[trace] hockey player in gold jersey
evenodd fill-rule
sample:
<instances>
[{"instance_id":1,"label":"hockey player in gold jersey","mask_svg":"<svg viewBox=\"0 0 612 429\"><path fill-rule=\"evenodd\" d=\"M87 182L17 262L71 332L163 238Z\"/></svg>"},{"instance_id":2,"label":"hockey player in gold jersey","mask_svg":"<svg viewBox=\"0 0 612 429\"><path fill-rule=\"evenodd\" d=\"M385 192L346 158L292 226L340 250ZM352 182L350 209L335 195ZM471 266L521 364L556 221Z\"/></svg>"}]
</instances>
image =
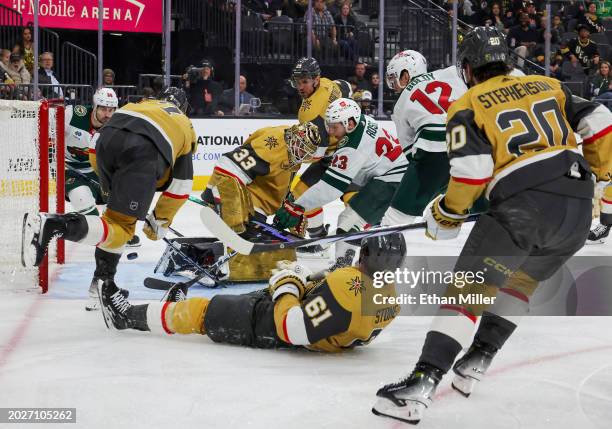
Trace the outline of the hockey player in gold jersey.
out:
<instances>
[{"instance_id":1,"label":"hockey player in gold jersey","mask_svg":"<svg viewBox=\"0 0 612 429\"><path fill-rule=\"evenodd\" d=\"M325 113L330 103L342 97L340 86L335 82L321 76L321 72L318 62L313 58L300 58L292 71L291 84L295 87L302 98L302 102L298 114L298 122L303 123L308 121L314 123L319 129L321 137L321 142L309 168L301 175L299 180L292 189L292 198L296 199L319 180L323 175L331 160L326 155L332 154L336 149L338 139L328 135L325 125ZM308 219L308 232L311 237L318 237L327 234L323 223L324 219L322 208L316 208L305 213Z\"/></svg>"},{"instance_id":2,"label":"hockey player in gold jersey","mask_svg":"<svg viewBox=\"0 0 612 429\"><path fill-rule=\"evenodd\" d=\"M188 106L185 94L181 89L170 87L161 94L159 100L148 100L135 104L130 103L119 109L92 140L90 150L90 162L99 178L102 192L107 198L107 208L101 217L76 213L60 215L28 213L24 225L24 235L22 257L23 265L37 265L42 261L49 242L56 235L67 240L96 246L95 254L96 268L90 292L90 298L97 297L97 282L114 278L121 254L127 241L133 236L137 220L145 220L144 232L151 240L159 240L165 235L175 215L186 201L192 188L193 173L192 154L195 148L196 138L191 122L184 114ZM151 213L147 214L156 191L163 191Z\"/></svg>"},{"instance_id":3,"label":"hockey player in gold jersey","mask_svg":"<svg viewBox=\"0 0 612 429\"><path fill-rule=\"evenodd\" d=\"M481 216L470 233L455 267L456 271L484 273L484 284L448 288L447 295L456 297L477 293L484 297L496 297L493 305L441 305L433 322L415 368L409 377L379 389L377 401L372 410L375 414L417 424L431 402L442 376L452 368L455 374L452 387L468 397L477 381L482 379L496 354L510 336L529 307L529 299L541 281L548 279L585 244L591 223L591 201L593 197L593 176L599 181L608 179L612 168L612 115L606 107L574 96L557 80L541 76L509 76L509 56L505 35L494 27L478 27L467 34L458 51L458 69L470 89L449 108L446 131L451 175L446 194L436 199L426 213L427 235L436 240L456 238L471 206L483 192L491 202L490 210ZM582 137L582 155L577 147L574 131ZM469 349L453 366L456 357L463 348ZM474 335L474 329L480 316L480 323Z\"/></svg>"},{"instance_id":4,"label":"hockey player in gold jersey","mask_svg":"<svg viewBox=\"0 0 612 429\"><path fill-rule=\"evenodd\" d=\"M302 346L315 351L338 352L369 343L392 321L399 311L399 306L394 304L363 304L367 281L366 276L372 277L376 271L396 269L405 253L405 244L401 234L363 239L360 257L360 267L347 267L331 272L320 282L308 282L308 269L295 263L280 262L278 268L269 279L269 288L243 295L217 295L211 299L195 298L174 302L184 295L177 290L171 290L169 301L142 305L131 305L111 279L100 286L100 299L106 324L110 328L149 331L165 334L205 334L215 342L226 343L261 348L281 348ZM382 297L395 297L395 284L386 284L375 290Z\"/></svg>"},{"instance_id":5,"label":"hockey player in gold jersey","mask_svg":"<svg viewBox=\"0 0 612 429\"><path fill-rule=\"evenodd\" d=\"M253 218L266 222L266 216L274 214L281 206L289 191L292 180L302 163L310 161L315 154L321 140L317 125L307 122L299 125L262 128L251 134L244 144L223 155L215 168L201 198L211 206L219 209L221 217L235 232L249 235L248 227L249 220ZM258 281L267 279L276 262L283 259L295 259L295 252L291 250L281 250L276 252L246 256L237 255L229 261L229 280L238 281ZM302 231L306 222L302 212L302 226L297 226L298 233Z\"/></svg>"}]
</instances>

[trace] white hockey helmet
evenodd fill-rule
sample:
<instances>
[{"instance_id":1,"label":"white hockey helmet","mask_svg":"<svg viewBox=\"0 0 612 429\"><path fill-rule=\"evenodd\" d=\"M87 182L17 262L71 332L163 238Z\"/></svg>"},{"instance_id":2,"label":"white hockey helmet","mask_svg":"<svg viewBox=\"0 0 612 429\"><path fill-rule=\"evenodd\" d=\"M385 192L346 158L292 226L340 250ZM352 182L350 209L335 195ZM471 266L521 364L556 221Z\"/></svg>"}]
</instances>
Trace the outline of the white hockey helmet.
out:
<instances>
[{"instance_id":1,"label":"white hockey helmet","mask_svg":"<svg viewBox=\"0 0 612 429\"><path fill-rule=\"evenodd\" d=\"M103 87L98 89L95 93L93 97L93 106L95 110L99 106L115 108L118 108L118 98L115 92L112 88L107 88Z\"/></svg>"},{"instance_id":2,"label":"white hockey helmet","mask_svg":"<svg viewBox=\"0 0 612 429\"><path fill-rule=\"evenodd\" d=\"M361 109L358 104L354 100L346 98L341 98L331 102L326 111L325 118L326 125L334 123L340 123L344 126L347 133L352 132L348 130L349 119L353 119L357 124L361 115Z\"/></svg>"},{"instance_id":3,"label":"white hockey helmet","mask_svg":"<svg viewBox=\"0 0 612 429\"><path fill-rule=\"evenodd\" d=\"M387 84L390 89L395 89L393 85L397 79L398 83L402 73L405 69L407 71L411 79L419 75L427 72L427 62L424 56L417 51L411 50L406 50L398 53L392 58L387 66L385 79Z\"/></svg>"}]
</instances>

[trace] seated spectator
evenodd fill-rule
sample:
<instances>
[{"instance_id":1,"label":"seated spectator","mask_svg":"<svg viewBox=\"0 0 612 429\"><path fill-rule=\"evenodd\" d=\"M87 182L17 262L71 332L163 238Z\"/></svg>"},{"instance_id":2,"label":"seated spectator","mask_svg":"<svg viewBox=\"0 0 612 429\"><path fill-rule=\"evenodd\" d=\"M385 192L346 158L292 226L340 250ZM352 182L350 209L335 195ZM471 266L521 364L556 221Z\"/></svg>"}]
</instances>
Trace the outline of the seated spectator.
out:
<instances>
[{"instance_id":1,"label":"seated spectator","mask_svg":"<svg viewBox=\"0 0 612 429\"><path fill-rule=\"evenodd\" d=\"M15 84L26 85L31 83L31 75L27 70L23 61L20 55L15 53L11 53L9 61L8 74Z\"/></svg>"},{"instance_id":2,"label":"seated spectator","mask_svg":"<svg viewBox=\"0 0 612 429\"><path fill-rule=\"evenodd\" d=\"M370 77L370 87L369 89L375 98L378 94L379 88L381 81L378 72L373 72ZM384 91L384 86L383 89Z\"/></svg>"},{"instance_id":3,"label":"seated spectator","mask_svg":"<svg viewBox=\"0 0 612 429\"><path fill-rule=\"evenodd\" d=\"M220 109L226 114L234 114L234 88L229 88L231 89L224 90L221 97L219 105ZM245 104L250 105L251 100L255 96L246 91L247 85L247 81L246 76L240 75L239 86L239 107Z\"/></svg>"},{"instance_id":4,"label":"seated spectator","mask_svg":"<svg viewBox=\"0 0 612 429\"><path fill-rule=\"evenodd\" d=\"M43 52L40 57L41 66L38 71L39 77L39 84L44 84L57 85L59 86L45 86L41 87L41 92L44 97L49 98L63 98L63 92L58 78L53 69L54 65L54 58L52 52Z\"/></svg>"},{"instance_id":5,"label":"seated spectator","mask_svg":"<svg viewBox=\"0 0 612 429\"><path fill-rule=\"evenodd\" d=\"M223 114L218 108L218 104L222 93L222 88L221 84L213 80L213 76L214 70L211 62L207 60L203 60L200 68L190 67L183 76L184 84L192 110L191 114L194 116L210 116Z\"/></svg>"},{"instance_id":6,"label":"seated spectator","mask_svg":"<svg viewBox=\"0 0 612 429\"><path fill-rule=\"evenodd\" d=\"M28 71L32 76L33 72L34 62L33 37L32 34L32 30L30 26L23 27L22 34L21 38L14 46L11 52L20 54Z\"/></svg>"},{"instance_id":7,"label":"seated spectator","mask_svg":"<svg viewBox=\"0 0 612 429\"><path fill-rule=\"evenodd\" d=\"M358 43L356 37L356 28L357 22L351 9L351 5L349 1L344 1L341 7L341 11L335 18L335 23L337 27L338 44L339 44L341 51L349 60L353 61L358 49Z\"/></svg>"},{"instance_id":8,"label":"seated spectator","mask_svg":"<svg viewBox=\"0 0 612 429\"><path fill-rule=\"evenodd\" d=\"M106 87L115 85L115 73L112 69L108 68L107 68L103 70L103 86Z\"/></svg>"},{"instance_id":9,"label":"seated spectator","mask_svg":"<svg viewBox=\"0 0 612 429\"><path fill-rule=\"evenodd\" d=\"M11 51L7 49L0 49L0 70L5 72L8 73L8 71L10 60Z\"/></svg>"},{"instance_id":10,"label":"seated spectator","mask_svg":"<svg viewBox=\"0 0 612 429\"><path fill-rule=\"evenodd\" d=\"M487 17L483 23L485 25L493 26L500 30L500 31L507 32L507 28L509 27L507 18L504 15L503 9L501 4L497 2L493 2L491 6L491 14Z\"/></svg>"},{"instance_id":11,"label":"seated spectator","mask_svg":"<svg viewBox=\"0 0 612 429\"><path fill-rule=\"evenodd\" d=\"M559 48L559 44L561 39L561 35L555 30L548 32L546 27L547 25L547 19L545 16L541 16L540 19L539 27L537 30L538 37L534 55L535 55L539 62L540 61L538 57L545 55L545 48L546 38L550 37L551 48L551 52L555 52Z\"/></svg>"},{"instance_id":12,"label":"seated spectator","mask_svg":"<svg viewBox=\"0 0 612 429\"><path fill-rule=\"evenodd\" d=\"M356 84L357 88L355 89L360 89L371 90L370 83L365 76L367 68L366 63L360 61L355 65L354 74L349 80L350 83L352 78Z\"/></svg>"},{"instance_id":13,"label":"seated spectator","mask_svg":"<svg viewBox=\"0 0 612 429\"><path fill-rule=\"evenodd\" d=\"M530 26L530 19L527 13L520 13L519 20L520 24L511 28L508 34L509 45L519 57L517 61L517 66L521 69L524 65L524 58L532 57L538 40L538 34L536 30Z\"/></svg>"},{"instance_id":14,"label":"seated spectator","mask_svg":"<svg viewBox=\"0 0 612 429\"><path fill-rule=\"evenodd\" d=\"M559 15L554 15L552 18L552 29L562 36L567 30L565 25Z\"/></svg>"},{"instance_id":15,"label":"seated spectator","mask_svg":"<svg viewBox=\"0 0 612 429\"><path fill-rule=\"evenodd\" d=\"M312 22L313 26L312 34L313 44L313 48L319 53L323 52L327 53L335 49L338 45L335 23L331 13L326 9L325 0L314 0L313 5L313 18Z\"/></svg>"},{"instance_id":16,"label":"seated spectator","mask_svg":"<svg viewBox=\"0 0 612 429\"><path fill-rule=\"evenodd\" d=\"M597 4L593 2L588 4L587 9L579 19L578 21L580 25L587 26L591 34L592 33L603 33L605 30L604 26L600 23L598 17L596 13L597 9Z\"/></svg>"},{"instance_id":17,"label":"seated spectator","mask_svg":"<svg viewBox=\"0 0 612 429\"><path fill-rule=\"evenodd\" d=\"M529 17L529 23L531 28L536 28L542 15L542 14L537 11L535 4L533 1L528 1L525 6L524 11Z\"/></svg>"},{"instance_id":18,"label":"seated spectator","mask_svg":"<svg viewBox=\"0 0 612 429\"><path fill-rule=\"evenodd\" d=\"M590 33L589 28L585 25L579 25L578 28L579 37L571 40L567 44L567 46L560 51L570 60L574 57L578 60L587 75L590 68L599 66L599 52L597 46L597 44L590 39Z\"/></svg>"},{"instance_id":19,"label":"seated spectator","mask_svg":"<svg viewBox=\"0 0 612 429\"><path fill-rule=\"evenodd\" d=\"M363 114L372 116L376 116L376 106L372 102L373 97L371 92L368 90L359 90L353 94L353 100L357 102L361 108Z\"/></svg>"},{"instance_id":20,"label":"seated spectator","mask_svg":"<svg viewBox=\"0 0 612 429\"><path fill-rule=\"evenodd\" d=\"M601 61L598 70L592 80L591 85L591 95L593 98L609 100L612 102L612 78L610 74L611 68L609 61ZM610 108L610 104L608 101L608 106Z\"/></svg>"}]
</instances>

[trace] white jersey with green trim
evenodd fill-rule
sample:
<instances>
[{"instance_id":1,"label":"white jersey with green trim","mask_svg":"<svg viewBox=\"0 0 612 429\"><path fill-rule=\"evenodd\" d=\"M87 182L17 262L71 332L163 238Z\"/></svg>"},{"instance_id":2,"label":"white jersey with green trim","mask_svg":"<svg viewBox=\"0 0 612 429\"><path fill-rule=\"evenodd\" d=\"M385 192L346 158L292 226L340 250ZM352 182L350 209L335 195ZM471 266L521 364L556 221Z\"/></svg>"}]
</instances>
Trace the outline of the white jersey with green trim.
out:
<instances>
[{"instance_id":1,"label":"white jersey with green trim","mask_svg":"<svg viewBox=\"0 0 612 429\"><path fill-rule=\"evenodd\" d=\"M68 165L82 173L89 173L93 172L89 159L88 151L92 137L95 131L91 122L91 117L93 110L93 106L75 105L77 106L68 106L65 111L65 158Z\"/></svg>"},{"instance_id":2,"label":"white jersey with green trim","mask_svg":"<svg viewBox=\"0 0 612 429\"><path fill-rule=\"evenodd\" d=\"M308 210L322 206L342 196L351 184L362 186L374 179L386 182L394 182L399 183L407 169L408 163L398 139L373 118L362 114L357 127L338 143L338 148L333 154L331 163L319 181L311 187L294 202Z\"/></svg>"},{"instance_id":3,"label":"white jersey with green trim","mask_svg":"<svg viewBox=\"0 0 612 429\"><path fill-rule=\"evenodd\" d=\"M467 91L467 87L457 73L456 67L452 66L429 73L422 74L413 78L404 89L395 105L392 118L396 126L397 133L404 152L412 152L417 148L429 152L443 152L447 150L445 138L445 128L448 109L451 103L458 99Z\"/></svg>"}]
</instances>

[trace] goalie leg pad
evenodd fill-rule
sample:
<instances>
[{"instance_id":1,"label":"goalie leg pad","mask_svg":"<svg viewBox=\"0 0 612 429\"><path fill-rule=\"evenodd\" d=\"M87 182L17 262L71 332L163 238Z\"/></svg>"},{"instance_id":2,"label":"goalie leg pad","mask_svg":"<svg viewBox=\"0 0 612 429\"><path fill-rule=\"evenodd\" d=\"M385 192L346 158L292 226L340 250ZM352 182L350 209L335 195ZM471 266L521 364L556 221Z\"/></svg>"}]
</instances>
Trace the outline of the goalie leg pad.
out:
<instances>
[{"instance_id":1,"label":"goalie leg pad","mask_svg":"<svg viewBox=\"0 0 612 429\"><path fill-rule=\"evenodd\" d=\"M214 342L225 343L260 348L276 348L288 346L277 337L274 319L274 303L266 290L262 290L242 295L218 295L212 298L209 305L204 318L204 325L206 333Z\"/></svg>"},{"instance_id":2,"label":"goalie leg pad","mask_svg":"<svg viewBox=\"0 0 612 429\"><path fill-rule=\"evenodd\" d=\"M211 189L216 188L216 190L220 198L221 216L226 223L237 233L241 233L245 231L250 216L254 215L254 210L252 200L248 189L234 177L215 171L212 176L207 187Z\"/></svg>"},{"instance_id":3,"label":"goalie leg pad","mask_svg":"<svg viewBox=\"0 0 612 429\"><path fill-rule=\"evenodd\" d=\"M296 261L296 256L295 249L283 249L275 251L269 252L264 252L247 255L236 254L229 262L229 281L266 281L270 278L272 269L276 268L276 262L283 260Z\"/></svg>"}]
</instances>

